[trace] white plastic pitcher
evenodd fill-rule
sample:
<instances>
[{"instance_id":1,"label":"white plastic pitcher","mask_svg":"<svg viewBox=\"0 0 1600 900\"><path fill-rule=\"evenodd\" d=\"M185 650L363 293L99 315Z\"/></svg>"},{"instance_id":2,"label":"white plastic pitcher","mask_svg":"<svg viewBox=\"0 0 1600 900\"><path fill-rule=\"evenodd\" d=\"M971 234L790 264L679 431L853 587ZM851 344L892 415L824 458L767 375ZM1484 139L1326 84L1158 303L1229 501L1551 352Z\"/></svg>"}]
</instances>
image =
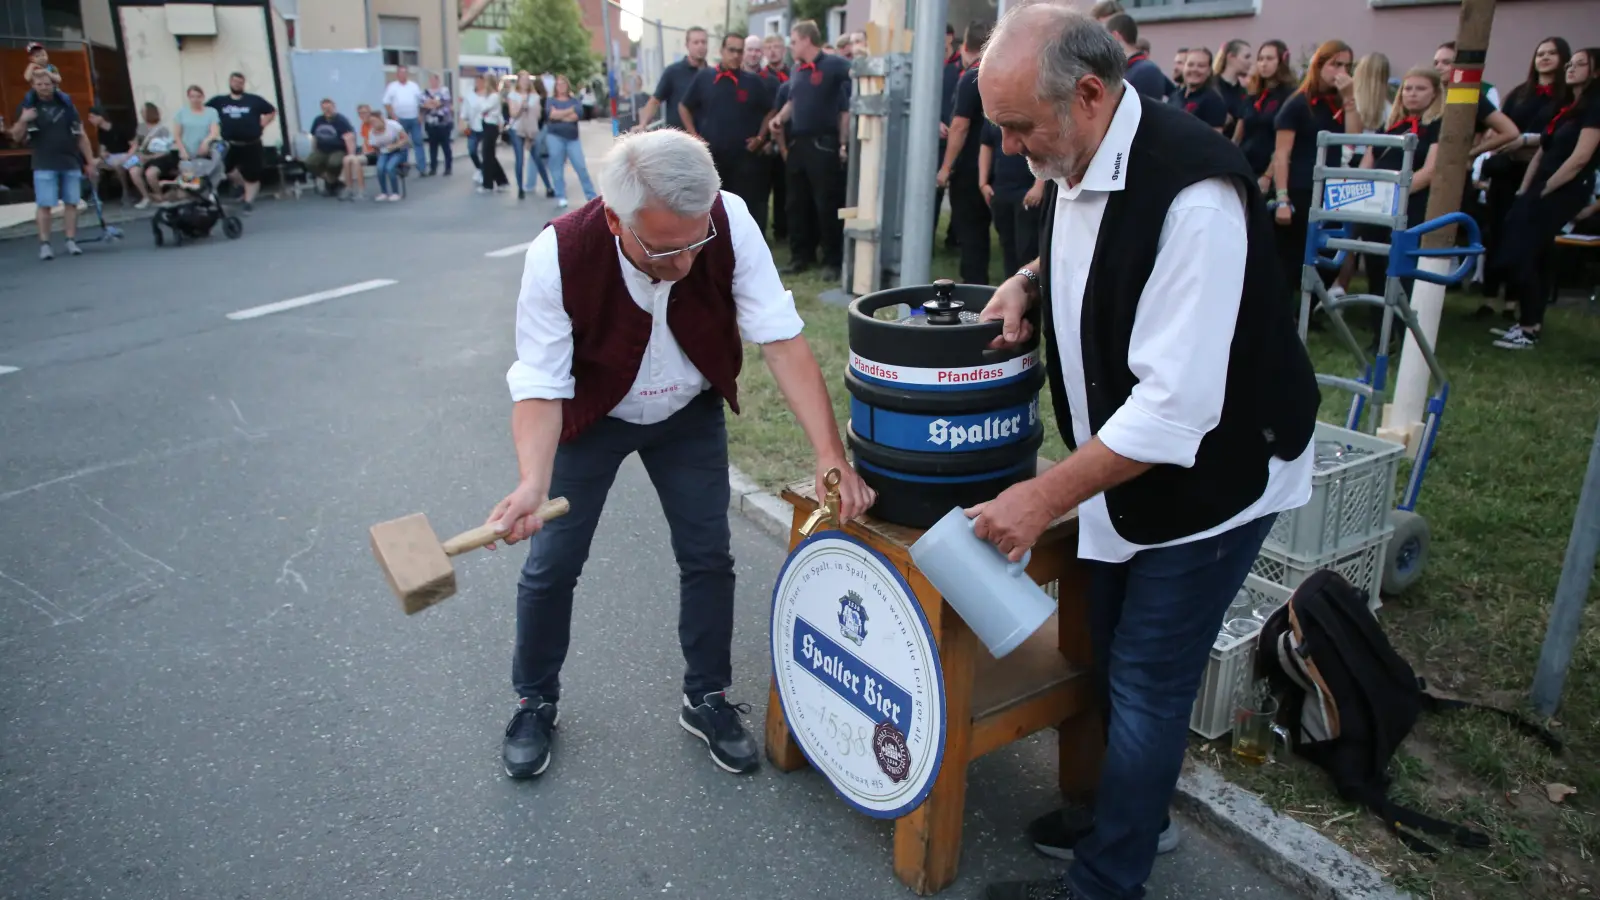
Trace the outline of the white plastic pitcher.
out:
<instances>
[{"instance_id":1,"label":"white plastic pitcher","mask_svg":"<svg viewBox=\"0 0 1600 900\"><path fill-rule=\"evenodd\" d=\"M934 524L909 548L912 560L976 634L996 659L1006 656L1030 636L1054 613L1056 604L1025 572L1031 551L1018 562L1010 562L994 545L974 535L975 519L969 519L961 507L955 507Z\"/></svg>"}]
</instances>

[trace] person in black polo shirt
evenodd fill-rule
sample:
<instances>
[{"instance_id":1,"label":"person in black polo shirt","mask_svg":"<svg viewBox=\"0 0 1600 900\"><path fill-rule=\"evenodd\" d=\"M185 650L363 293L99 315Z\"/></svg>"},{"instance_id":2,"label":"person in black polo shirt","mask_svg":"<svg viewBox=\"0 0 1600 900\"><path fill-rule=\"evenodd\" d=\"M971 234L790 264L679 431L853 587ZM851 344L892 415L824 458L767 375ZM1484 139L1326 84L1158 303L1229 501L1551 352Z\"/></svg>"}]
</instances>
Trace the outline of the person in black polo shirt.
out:
<instances>
[{"instance_id":1,"label":"person in black polo shirt","mask_svg":"<svg viewBox=\"0 0 1600 900\"><path fill-rule=\"evenodd\" d=\"M1538 346L1548 294L1542 282L1552 241L1594 197L1596 171L1600 161L1600 47L1574 51L1565 70L1565 81L1573 99L1559 109L1545 126L1539 148L1529 166L1508 216L1499 253L1514 295L1520 302L1518 323L1493 344L1503 349L1524 350Z\"/></svg>"},{"instance_id":2,"label":"person in black polo shirt","mask_svg":"<svg viewBox=\"0 0 1600 900\"><path fill-rule=\"evenodd\" d=\"M1242 124L1241 147L1252 169L1258 176L1258 184L1262 191L1270 195L1272 180L1271 166L1276 137L1275 120L1280 107L1295 91L1297 83L1292 69L1287 45L1281 40L1272 39L1262 43L1257 52L1254 70L1247 83L1247 106Z\"/></svg>"},{"instance_id":3,"label":"person in black polo shirt","mask_svg":"<svg viewBox=\"0 0 1600 900\"><path fill-rule=\"evenodd\" d=\"M212 97L206 105L218 111L221 137L227 144L226 166L230 178L242 186L244 208L249 211L259 190L263 167L263 152L262 139L264 131L275 120L277 112L274 106L262 97L245 91L246 80L243 74L234 71L229 78L229 94Z\"/></svg>"},{"instance_id":4,"label":"person in black polo shirt","mask_svg":"<svg viewBox=\"0 0 1600 900\"><path fill-rule=\"evenodd\" d=\"M1364 129L1354 101L1352 76L1353 52L1343 41L1329 40L1320 45L1314 53L1299 89L1282 105L1275 120L1276 135L1273 165L1276 204L1274 209L1281 271L1287 292L1299 297L1313 181L1313 170L1317 162L1317 134L1322 131L1360 134ZM1339 148L1327 147L1324 165L1339 166ZM1336 273L1318 270L1325 285L1331 284Z\"/></svg>"},{"instance_id":5,"label":"person in black polo shirt","mask_svg":"<svg viewBox=\"0 0 1600 900\"><path fill-rule=\"evenodd\" d=\"M1434 178L1444 105L1444 90L1436 71L1430 66L1419 66L1407 72L1385 122L1374 124L1386 134L1397 136L1416 135L1417 143L1412 160L1413 173L1406 211L1408 228L1424 221L1431 183ZM1399 148L1367 148L1360 163L1362 168L1399 171L1404 161L1404 151ZM1372 293L1383 294L1388 274L1388 256L1380 254L1366 254L1364 258ZM1358 225L1358 237L1378 243L1389 243L1392 231L1385 226ZM1371 309L1370 320L1376 342L1382 318L1382 309ZM1408 296L1411 292L1412 279L1404 279L1402 285Z\"/></svg>"},{"instance_id":6,"label":"person in black polo shirt","mask_svg":"<svg viewBox=\"0 0 1600 900\"><path fill-rule=\"evenodd\" d=\"M987 121L983 126L978 168L980 190L989 206L1000 241L1005 271L1014 272L1024 263L1037 257L1045 180L1034 177L1025 156L1005 153L1001 129Z\"/></svg>"},{"instance_id":7,"label":"person in black polo shirt","mask_svg":"<svg viewBox=\"0 0 1600 900\"><path fill-rule=\"evenodd\" d=\"M789 98L772 120L788 142L787 172L790 227L791 262L784 270L788 275L807 270L816 264L819 242L824 279L838 279L842 256L842 227L837 215L844 199L844 173L842 165L846 150L840 136L847 133L851 90L850 63L838 56L822 52L822 34L814 21L802 20L792 28L790 45L796 62L788 82Z\"/></svg>"},{"instance_id":8,"label":"person in black polo shirt","mask_svg":"<svg viewBox=\"0 0 1600 900\"><path fill-rule=\"evenodd\" d=\"M1161 102L1177 89L1157 64L1150 60L1148 53L1139 49L1139 32L1135 20L1125 13L1119 13L1106 21L1105 27L1119 43L1127 57L1126 79L1142 95Z\"/></svg>"},{"instance_id":9,"label":"person in black polo shirt","mask_svg":"<svg viewBox=\"0 0 1600 900\"><path fill-rule=\"evenodd\" d=\"M956 88L965 66L962 59L960 43L955 39L953 26L946 24L946 50L941 91L940 140L938 146L938 160L942 162L947 149L949 125L953 115ZM947 249L954 250L957 246L956 228L953 216L947 225L945 243ZM937 230L938 211L943 208L945 188L941 185L936 188L935 199L935 230Z\"/></svg>"},{"instance_id":10,"label":"person in black polo shirt","mask_svg":"<svg viewBox=\"0 0 1600 900\"><path fill-rule=\"evenodd\" d=\"M988 25L974 21L965 31L962 52L963 60L967 67L958 82L954 109L949 130L949 142L937 178L939 185L949 187L953 225L956 229L960 254L959 272L962 283L987 284L989 280L990 246L989 232L991 217L979 187L978 170L978 153L985 119L983 101L978 88L978 66L983 46L988 37Z\"/></svg>"},{"instance_id":11,"label":"person in black polo shirt","mask_svg":"<svg viewBox=\"0 0 1600 900\"><path fill-rule=\"evenodd\" d=\"M633 131L642 131L654 121L658 112L664 108L666 126L681 128L680 106L698 72L707 66L708 39L706 29L692 26L686 33L685 44L687 54L686 58L673 63L664 69L655 92L644 108Z\"/></svg>"},{"instance_id":12,"label":"person in black polo shirt","mask_svg":"<svg viewBox=\"0 0 1600 900\"><path fill-rule=\"evenodd\" d=\"M781 141L774 139L769 141L764 152L769 162L768 178L771 188L773 237L785 242L789 236L787 205L787 184L786 165ZM787 101L787 94L779 95L790 78L785 63L786 48L783 39L777 35L769 35L761 40L762 65L760 72L775 111ZM747 57L751 51L747 41Z\"/></svg>"},{"instance_id":13,"label":"person in black polo shirt","mask_svg":"<svg viewBox=\"0 0 1600 900\"><path fill-rule=\"evenodd\" d=\"M1238 143L1242 140L1242 121L1248 109L1246 80L1253 70L1255 63L1255 54L1249 42L1239 39L1232 39L1225 44L1212 66L1215 77L1212 83L1214 90L1224 99L1229 116L1223 132Z\"/></svg>"},{"instance_id":14,"label":"person in black polo shirt","mask_svg":"<svg viewBox=\"0 0 1600 900\"><path fill-rule=\"evenodd\" d=\"M1223 132L1229 116L1228 103L1216 89L1212 55L1208 48L1191 48L1186 57L1183 86L1168 99L1171 104L1195 116L1219 132Z\"/></svg>"},{"instance_id":15,"label":"person in black polo shirt","mask_svg":"<svg viewBox=\"0 0 1600 900\"><path fill-rule=\"evenodd\" d=\"M767 143L767 123L773 114L770 97L760 76L742 69L745 37L730 34L723 39L719 66L714 70L706 67L697 74L680 109L684 130L701 137L711 149L713 161L724 189L744 199L758 227L764 234L767 218L767 160L761 153Z\"/></svg>"},{"instance_id":16,"label":"person in black polo shirt","mask_svg":"<svg viewBox=\"0 0 1600 900\"><path fill-rule=\"evenodd\" d=\"M1488 301L1499 296L1503 279L1495 260L1504 222L1545 128L1555 113L1571 99L1563 74L1572 54L1569 42L1553 35L1539 43L1530 62L1527 79L1505 95L1502 110L1520 132L1520 137L1483 162L1481 175L1488 183L1485 202L1485 219L1482 237L1487 262L1481 287L1485 302L1474 312L1477 318L1492 317L1495 311ZM1516 321L1515 305L1509 302L1503 312L1509 321Z\"/></svg>"}]
</instances>

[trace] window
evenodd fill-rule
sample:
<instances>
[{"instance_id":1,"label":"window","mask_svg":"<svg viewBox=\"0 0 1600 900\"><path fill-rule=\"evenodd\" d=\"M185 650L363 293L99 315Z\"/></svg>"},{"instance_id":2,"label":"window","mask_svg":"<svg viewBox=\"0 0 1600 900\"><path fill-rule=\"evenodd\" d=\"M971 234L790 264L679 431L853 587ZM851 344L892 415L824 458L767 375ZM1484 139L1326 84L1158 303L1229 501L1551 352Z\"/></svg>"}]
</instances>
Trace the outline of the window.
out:
<instances>
[{"instance_id":1,"label":"window","mask_svg":"<svg viewBox=\"0 0 1600 900\"><path fill-rule=\"evenodd\" d=\"M487 36L486 47L488 55L505 55L504 47L503 34L499 32L491 32Z\"/></svg>"},{"instance_id":2,"label":"window","mask_svg":"<svg viewBox=\"0 0 1600 900\"><path fill-rule=\"evenodd\" d=\"M421 39L419 18L411 17L378 16L379 40L382 50L384 64L388 66L408 65L415 66L419 64Z\"/></svg>"},{"instance_id":3,"label":"window","mask_svg":"<svg viewBox=\"0 0 1600 900\"><path fill-rule=\"evenodd\" d=\"M1205 18L1215 18L1257 14L1258 0L1132 0L1127 11L1139 22L1155 22L1178 19Z\"/></svg>"},{"instance_id":4,"label":"window","mask_svg":"<svg viewBox=\"0 0 1600 900\"><path fill-rule=\"evenodd\" d=\"M827 37L830 42L840 40L846 33L846 8L841 7L829 10L828 16L829 28Z\"/></svg>"},{"instance_id":5,"label":"window","mask_svg":"<svg viewBox=\"0 0 1600 900\"><path fill-rule=\"evenodd\" d=\"M783 15L775 15L765 19L765 34L770 35L784 36Z\"/></svg>"}]
</instances>

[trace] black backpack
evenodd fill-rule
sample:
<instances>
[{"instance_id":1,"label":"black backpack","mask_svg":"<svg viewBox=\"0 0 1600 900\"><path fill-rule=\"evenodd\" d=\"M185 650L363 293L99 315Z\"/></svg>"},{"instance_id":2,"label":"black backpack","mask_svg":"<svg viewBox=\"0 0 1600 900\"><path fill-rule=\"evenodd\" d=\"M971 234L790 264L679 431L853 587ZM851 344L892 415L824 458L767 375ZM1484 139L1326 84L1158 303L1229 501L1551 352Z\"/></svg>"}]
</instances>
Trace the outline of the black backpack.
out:
<instances>
[{"instance_id":1,"label":"black backpack","mask_svg":"<svg viewBox=\"0 0 1600 900\"><path fill-rule=\"evenodd\" d=\"M1461 847L1482 848L1490 843L1486 835L1394 803L1388 797L1390 760L1422 712L1481 707L1508 717L1519 730L1542 741L1557 754L1562 745L1549 731L1511 712L1432 695L1407 662L1393 648L1367 605L1367 596L1335 571L1321 570L1308 577L1262 627L1257 650L1257 674L1266 677L1284 700L1283 709L1293 751L1329 772L1342 799L1361 804L1383 819L1387 827L1411 850L1432 856L1439 850L1401 827L1448 838Z\"/></svg>"}]
</instances>

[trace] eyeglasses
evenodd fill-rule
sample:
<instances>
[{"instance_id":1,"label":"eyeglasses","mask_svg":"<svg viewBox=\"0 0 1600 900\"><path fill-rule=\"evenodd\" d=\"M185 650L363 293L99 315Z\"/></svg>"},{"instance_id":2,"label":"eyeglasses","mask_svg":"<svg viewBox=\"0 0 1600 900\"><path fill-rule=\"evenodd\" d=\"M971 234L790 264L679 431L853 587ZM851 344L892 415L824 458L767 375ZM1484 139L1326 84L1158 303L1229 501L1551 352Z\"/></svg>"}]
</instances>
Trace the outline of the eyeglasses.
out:
<instances>
[{"instance_id":1,"label":"eyeglasses","mask_svg":"<svg viewBox=\"0 0 1600 900\"><path fill-rule=\"evenodd\" d=\"M687 246L678 249L660 252L653 252L645 246L635 231L628 225L628 230L634 238L647 258L651 260L658 260L697 250L704 246L717 237L714 220L710 222L708 235L703 239Z\"/></svg>"}]
</instances>

